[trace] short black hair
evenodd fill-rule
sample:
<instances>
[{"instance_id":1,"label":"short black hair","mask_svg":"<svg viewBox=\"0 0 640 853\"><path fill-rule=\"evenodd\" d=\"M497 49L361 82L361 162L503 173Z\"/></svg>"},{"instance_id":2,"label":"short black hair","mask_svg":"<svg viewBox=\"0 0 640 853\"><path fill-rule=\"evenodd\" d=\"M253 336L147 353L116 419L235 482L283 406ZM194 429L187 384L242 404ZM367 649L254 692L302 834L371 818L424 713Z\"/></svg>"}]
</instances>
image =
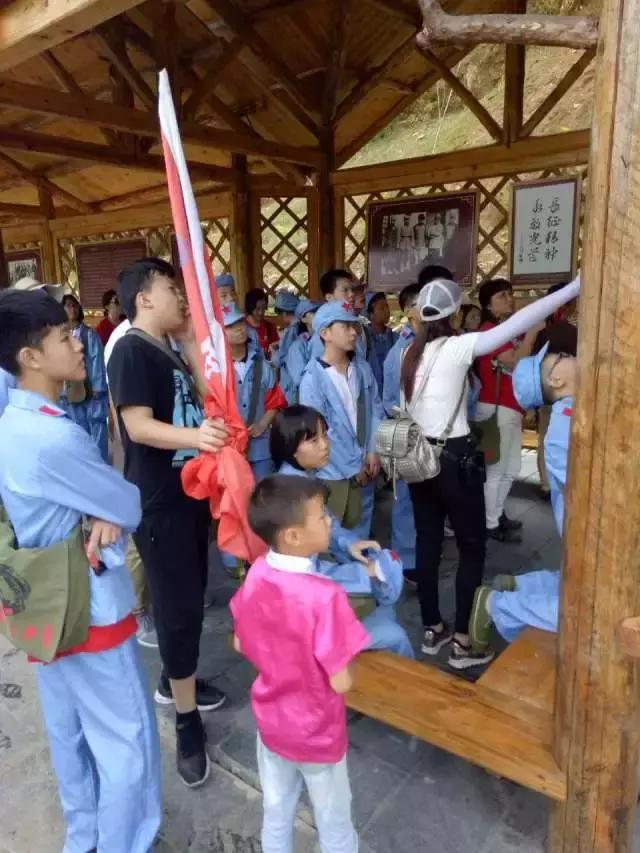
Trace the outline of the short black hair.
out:
<instances>
[{"instance_id":1,"label":"short black hair","mask_svg":"<svg viewBox=\"0 0 640 853\"><path fill-rule=\"evenodd\" d=\"M299 476L274 475L262 479L255 488L251 496L248 507L248 521L253 532L271 547L276 546L278 534L286 528L303 524L306 504L315 497L326 498L326 489L322 482L314 478Z\"/></svg>"},{"instance_id":2,"label":"short black hair","mask_svg":"<svg viewBox=\"0 0 640 853\"><path fill-rule=\"evenodd\" d=\"M400 307L402 311L404 311L409 301L413 298L418 296L421 290L421 285L417 283L412 283L402 289L398 297Z\"/></svg>"},{"instance_id":3,"label":"short black hair","mask_svg":"<svg viewBox=\"0 0 640 853\"><path fill-rule=\"evenodd\" d=\"M145 257L131 264L123 269L118 276L117 292L121 306L128 320L134 322L136 315L136 300L138 293L148 289L156 275L162 275L174 279L176 274L173 266L159 257Z\"/></svg>"},{"instance_id":4,"label":"short black hair","mask_svg":"<svg viewBox=\"0 0 640 853\"><path fill-rule=\"evenodd\" d=\"M102 300L102 305L103 309L107 309L111 302L114 297L117 297L117 293L115 289L109 289L103 293Z\"/></svg>"},{"instance_id":5,"label":"short black hair","mask_svg":"<svg viewBox=\"0 0 640 853\"><path fill-rule=\"evenodd\" d=\"M453 273L446 267L439 265L425 265L420 271L418 277L418 283L421 288L435 279L442 278L448 280L454 280Z\"/></svg>"},{"instance_id":6,"label":"short black hair","mask_svg":"<svg viewBox=\"0 0 640 853\"><path fill-rule=\"evenodd\" d=\"M268 295L264 289L256 287L251 289L246 293L245 300L245 312L247 315L251 315L260 301L268 302Z\"/></svg>"},{"instance_id":7,"label":"short black hair","mask_svg":"<svg viewBox=\"0 0 640 853\"><path fill-rule=\"evenodd\" d=\"M353 282L352 285L352 289L354 293L361 293L365 291L366 289L366 284L363 282Z\"/></svg>"},{"instance_id":8,"label":"short black hair","mask_svg":"<svg viewBox=\"0 0 640 853\"><path fill-rule=\"evenodd\" d=\"M84 311L82 306L80 302L76 297L71 294L65 294L62 300L62 307L64 308L67 304L71 303L75 305L77 309L78 313L78 320L80 323L84 322Z\"/></svg>"},{"instance_id":9,"label":"short black hair","mask_svg":"<svg viewBox=\"0 0 640 853\"><path fill-rule=\"evenodd\" d=\"M66 325L68 320L65 310L59 302L42 290L20 291L10 289L0 294L0 367L16 377L19 373L18 354L25 347L40 348L43 340L52 328Z\"/></svg>"},{"instance_id":10,"label":"short black hair","mask_svg":"<svg viewBox=\"0 0 640 853\"><path fill-rule=\"evenodd\" d=\"M386 301L387 299L386 293L379 291L374 294L369 301L366 309L367 315L371 315L374 307L377 302L384 300Z\"/></svg>"},{"instance_id":11,"label":"short black hair","mask_svg":"<svg viewBox=\"0 0 640 853\"><path fill-rule=\"evenodd\" d=\"M303 441L313 438L318 434L318 425L322 424L325 430L329 429L323 415L314 408L302 405L292 405L278 412L271 427L270 440L270 452L277 469L286 462L294 467L300 469L295 457L296 452Z\"/></svg>"},{"instance_id":12,"label":"short black hair","mask_svg":"<svg viewBox=\"0 0 640 853\"><path fill-rule=\"evenodd\" d=\"M354 277L351 272L345 269L332 269L325 272L320 278L320 290L324 296L333 294L338 280L344 278L352 282L354 281Z\"/></svg>"}]
</instances>

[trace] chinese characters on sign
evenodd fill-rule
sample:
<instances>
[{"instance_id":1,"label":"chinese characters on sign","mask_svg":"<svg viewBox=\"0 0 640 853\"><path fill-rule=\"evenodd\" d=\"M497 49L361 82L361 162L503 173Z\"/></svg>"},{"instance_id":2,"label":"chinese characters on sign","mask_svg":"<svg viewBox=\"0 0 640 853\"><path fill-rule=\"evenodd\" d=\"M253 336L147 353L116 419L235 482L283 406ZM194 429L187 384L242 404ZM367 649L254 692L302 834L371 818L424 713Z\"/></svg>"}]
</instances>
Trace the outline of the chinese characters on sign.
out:
<instances>
[{"instance_id":1,"label":"chinese characters on sign","mask_svg":"<svg viewBox=\"0 0 640 853\"><path fill-rule=\"evenodd\" d=\"M579 179L570 179L514 184L512 200L511 267L511 278L514 283L531 284L538 282L553 282L571 278L575 271L575 252L578 226L577 205L580 195Z\"/></svg>"}]
</instances>

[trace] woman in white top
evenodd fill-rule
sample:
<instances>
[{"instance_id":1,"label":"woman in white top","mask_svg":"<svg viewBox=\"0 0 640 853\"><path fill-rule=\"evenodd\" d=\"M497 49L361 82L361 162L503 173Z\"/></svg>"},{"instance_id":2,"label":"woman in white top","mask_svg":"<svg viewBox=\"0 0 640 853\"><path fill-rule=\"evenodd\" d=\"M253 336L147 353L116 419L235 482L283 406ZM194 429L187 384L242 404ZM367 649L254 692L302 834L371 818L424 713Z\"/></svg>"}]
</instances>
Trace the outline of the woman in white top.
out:
<instances>
[{"instance_id":1,"label":"woman in white top","mask_svg":"<svg viewBox=\"0 0 640 853\"><path fill-rule=\"evenodd\" d=\"M420 293L417 306L423 324L404 356L401 373L401 386L408 410L427 438L434 442L447 436L441 459L441 470L436 478L409 485L417 535L416 558L419 598L424 629L423 652L432 656L451 641L449 664L458 670L490 661L493 653L476 651L469 645L468 626L474 591L482 582L486 545L484 490L485 470L483 455L476 450L470 435L466 402L469 370L474 360L522 334L578 295L580 283L579 278L563 289L523 308L503 323L486 331L458 335L449 320L460 309L462 290L453 281L437 279L425 285ZM443 623L439 609L438 576L444 532L444 521L447 515L455 533L459 554L456 582L456 615L453 633Z\"/></svg>"}]
</instances>

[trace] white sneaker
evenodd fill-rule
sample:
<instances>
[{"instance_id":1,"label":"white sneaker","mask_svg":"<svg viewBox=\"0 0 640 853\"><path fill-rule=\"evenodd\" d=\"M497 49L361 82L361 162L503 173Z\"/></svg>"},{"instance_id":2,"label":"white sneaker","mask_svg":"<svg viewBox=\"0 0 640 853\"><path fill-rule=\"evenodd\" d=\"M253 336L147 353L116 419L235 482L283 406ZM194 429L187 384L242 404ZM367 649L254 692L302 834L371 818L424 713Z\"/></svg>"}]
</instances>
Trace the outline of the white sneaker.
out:
<instances>
[{"instance_id":1,"label":"white sneaker","mask_svg":"<svg viewBox=\"0 0 640 853\"><path fill-rule=\"evenodd\" d=\"M136 615L137 626L136 637L138 642L141 646L149 648L158 648L158 640L152 616L147 612Z\"/></svg>"}]
</instances>

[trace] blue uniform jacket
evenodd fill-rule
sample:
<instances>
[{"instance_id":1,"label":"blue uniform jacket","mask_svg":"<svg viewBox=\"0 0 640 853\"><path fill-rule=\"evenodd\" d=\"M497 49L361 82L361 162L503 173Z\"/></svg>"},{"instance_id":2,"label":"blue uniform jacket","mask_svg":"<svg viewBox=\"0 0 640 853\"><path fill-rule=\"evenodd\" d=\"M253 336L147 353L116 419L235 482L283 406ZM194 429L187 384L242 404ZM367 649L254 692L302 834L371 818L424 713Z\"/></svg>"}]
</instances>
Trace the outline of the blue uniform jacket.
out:
<instances>
[{"instance_id":1,"label":"blue uniform jacket","mask_svg":"<svg viewBox=\"0 0 640 853\"><path fill-rule=\"evenodd\" d=\"M308 332L304 332L296 338L289 350L287 357L287 370L292 382L295 386L296 390L296 397L299 397L299 389L304 372L309 362L310 358L311 336Z\"/></svg>"},{"instance_id":2,"label":"blue uniform jacket","mask_svg":"<svg viewBox=\"0 0 640 853\"><path fill-rule=\"evenodd\" d=\"M258 359L262 359L262 374L260 392L254 422L259 421L265 413L265 396L277 383L275 368L264 357L261 350L249 347L247 354L248 367L243 382L239 381L234 369L235 374L239 413L246 425L250 427L248 420L255 370L255 364ZM268 430L261 436L250 439L247 452L247 457L250 462L255 462L270 459L270 450L269 445L270 431Z\"/></svg>"},{"instance_id":3,"label":"blue uniform jacket","mask_svg":"<svg viewBox=\"0 0 640 853\"><path fill-rule=\"evenodd\" d=\"M385 379L383 366L387 356L390 352L398 339L398 335L388 328L383 333L379 334L374 333L371 325L364 326L364 332L367 339L367 360L370 365L375 378L377 382L379 391L382 397Z\"/></svg>"},{"instance_id":4,"label":"blue uniform jacket","mask_svg":"<svg viewBox=\"0 0 640 853\"><path fill-rule=\"evenodd\" d=\"M126 481L122 475L103 461L97 447L89 435L66 416L64 412L42 396L15 388L10 392L8 405L0 420L0 496L14 529L20 547L46 547L67 538L84 516L110 522L122 528L124 534L135 532L141 517L140 497L137 487ZM95 626L113 624L129 615L136 604L132 584L126 565L126 535L118 543L102 550L101 558L108 570L98 576L90 569L90 623Z\"/></svg>"},{"instance_id":5,"label":"blue uniform jacket","mask_svg":"<svg viewBox=\"0 0 640 853\"><path fill-rule=\"evenodd\" d=\"M88 420L106 421L108 416L108 387L103 345L95 329L82 325L80 339L84 346L84 353L87 378L91 386L93 396L91 400L76 404L86 408ZM71 408L63 394L60 404L72 415Z\"/></svg>"},{"instance_id":6,"label":"blue uniform jacket","mask_svg":"<svg viewBox=\"0 0 640 853\"><path fill-rule=\"evenodd\" d=\"M270 362L279 370L279 382L282 390L286 397L289 404L293 404L297 402L299 380L296 384L291 374L289 368L289 355L292 346L297 339L299 334L299 324L296 320L286 329L280 341L278 349L274 353Z\"/></svg>"},{"instance_id":7,"label":"blue uniform jacket","mask_svg":"<svg viewBox=\"0 0 640 853\"><path fill-rule=\"evenodd\" d=\"M552 507L558 532L562 537L564 510L564 492L566 483L571 423L574 401L572 397L566 397L555 402L552 407L550 421L544 442L545 464L551 492Z\"/></svg>"},{"instance_id":8,"label":"blue uniform jacket","mask_svg":"<svg viewBox=\"0 0 640 853\"><path fill-rule=\"evenodd\" d=\"M318 478L332 480L345 480L357 475L363 467L366 454L375 451L375 434L378 426L384 415L375 379L369 365L356 356L352 362L357 372L358 386L358 395L364 394L365 428L365 436L364 447L359 445L357 435L327 370L325 363L318 359L313 359L309 364L303 376L300 388L300 403L313 407L323 415L329 427L330 457L328 465L318 472Z\"/></svg>"},{"instance_id":9,"label":"blue uniform jacket","mask_svg":"<svg viewBox=\"0 0 640 853\"><path fill-rule=\"evenodd\" d=\"M15 377L0 367L0 416L1 416L8 403L10 390L16 387L16 382Z\"/></svg>"},{"instance_id":10,"label":"blue uniform jacket","mask_svg":"<svg viewBox=\"0 0 640 853\"><path fill-rule=\"evenodd\" d=\"M400 332L396 341L384 361L383 368L383 392L382 399L385 412L390 416L394 407L400 407L400 375L402 354L412 341L415 336L410 326L405 326Z\"/></svg>"},{"instance_id":11,"label":"blue uniform jacket","mask_svg":"<svg viewBox=\"0 0 640 853\"><path fill-rule=\"evenodd\" d=\"M329 550L338 562L324 561L316 557L314 561L314 571L329 577L344 588L346 592L354 594L372 594L380 606L394 604L400 596L403 586L403 578L402 565L391 552L385 551L380 553L379 560L386 578L386 582L370 578L363 564L354 560L347 549L359 539L353 532L342 527L332 514L328 513L331 519L331 536ZM284 463L277 473L285 475L314 477L315 473L296 468L288 463Z\"/></svg>"}]
</instances>

